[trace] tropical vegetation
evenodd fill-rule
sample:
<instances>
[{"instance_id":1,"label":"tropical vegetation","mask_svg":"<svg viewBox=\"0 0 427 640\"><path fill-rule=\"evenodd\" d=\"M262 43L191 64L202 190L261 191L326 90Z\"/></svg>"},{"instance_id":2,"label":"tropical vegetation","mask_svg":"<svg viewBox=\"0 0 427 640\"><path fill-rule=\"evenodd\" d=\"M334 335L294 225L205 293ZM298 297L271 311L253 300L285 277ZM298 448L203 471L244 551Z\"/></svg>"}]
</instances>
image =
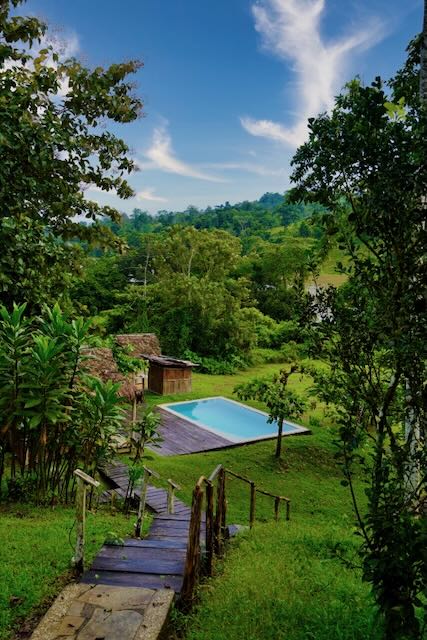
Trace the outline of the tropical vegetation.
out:
<instances>
[{"instance_id":1,"label":"tropical vegetation","mask_svg":"<svg viewBox=\"0 0 427 640\"><path fill-rule=\"evenodd\" d=\"M201 590L200 606L182 631L188 639L250 635L253 628L261 637L421 639L427 629L426 408L426 269L427 7L422 35L409 44L406 65L386 82L377 77L369 86L356 77L343 88L331 111L309 120L309 138L292 159L294 188L285 194L267 193L257 201L151 214L136 209L131 216L89 200L89 187L127 197L133 195L125 176L135 168L126 144L106 128L106 122L125 124L137 118L143 107L128 77L140 67L137 60L91 69L57 51L40 19L16 15L22 0L0 2L0 244L0 491L4 518L19 517L22 502L39 506L22 506L24 517L44 520L47 504L66 520L77 465L92 474L113 455L112 440L126 417L118 385L89 376L85 364L88 345L112 345L112 335L119 332L156 332L165 352L200 364L194 395L237 395L266 410L279 425L275 458L270 443L188 457L164 458L148 452L146 445L158 443L156 415L149 411L158 401L150 395L133 431L140 437L135 458L151 456L150 464L182 483L183 497L189 501L193 480L220 462L273 489L286 489L295 504L292 524L262 524L242 537L214 581ZM31 576L0 600L4 611L16 606L17 614L1 613L2 635L9 634L13 620L31 609L31 589L42 599L52 588L36 590ZM296 415L313 430L312 439L298 439L281 449L283 419ZM245 519L247 497L231 486L229 516ZM116 354L127 373L134 371L135 363L125 353ZM49 582L64 570L64 549L56 572L49 572ZM143 471L136 464L129 479L136 483ZM258 517L266 519L267 505L258 505ZM351 612L344 611L340 601L351 602ZM51 534L55 527L50 516L45 518ZM329 279L325 265L337 273Z\"/></svg>"}]
</instances>

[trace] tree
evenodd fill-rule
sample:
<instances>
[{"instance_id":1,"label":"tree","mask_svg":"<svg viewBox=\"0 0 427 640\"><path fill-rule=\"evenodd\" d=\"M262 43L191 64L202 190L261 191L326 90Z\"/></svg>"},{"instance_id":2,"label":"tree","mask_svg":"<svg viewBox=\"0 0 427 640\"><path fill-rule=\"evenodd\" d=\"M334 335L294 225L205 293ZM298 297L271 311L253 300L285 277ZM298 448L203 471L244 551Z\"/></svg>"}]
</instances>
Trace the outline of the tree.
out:
<instances>
[{"instance_id":1,"label":"tree","mask_svg":"<svg viewBox=\"0 0 427 640\"><path fill-rule=\"evenodd\" d=\"M427 0L424 0L423 28L421 36L420 68L420 99L423 104L427 106Z\"/></svg>"},{"instance_id":2,"label":"tree","mask_svg":"<svg viewBox=\"0 0 427 640\"><path fill-rule=\"evenodd\" d=\"M255 379L247 383L244 383L235 387L234 391L240 399L245 400L251 399L260 401L266 404L269 414L268 423L276 422L278 426L278 434L276 444L275 457L279 459L281 455L283 428L283 424L286 419L296 419L300 417L305 409L305 403L297 394L287 388L289 377L298 372L302 373L303 369L298 364L293 364L288 371L284 369L279 374L270 379L259 380Z\"/></svg>"},{"instance_id":3,"label":"tree","mask_svg":"<svg viewBox=\"0 0 427 640\"><path fill-rule=\"evenodd\" d=\"M406 66L389 82L389 93L379 77L368 88L355 79L336 100L332 112L309 121L309 140L295 154L293 179L297 186L294 197L317 200L330 210L319 217L319 222L348 258L348 264L338 266L348 279L343 287L318 292L317 311L323 321L317 324L313 337L318 354L330 364L329 370L317 374L317 388L322 399L336 407L336 419L339 429L338 456L353 499L362 544L363 578L371 583L376 601L384 617L386 639L421 638L425 621L422 598L427 586L427 520L421 516L427 490L426 411L426 334L425 196L427 192L427 165L425 161L427 129L426 112L414 87L419 83L420 39L410 43ZM366 483L367 507L360 506L354 486L354 475L361 472ZM408 484L414 463L423 471L408 495ZM405 437L407 418L418 427Z\"/></svg>"},{"instance_id":4,"label":"tree","mask_svg":"<svg viewBox=\"0 0 427 640\"><path fill-rule=\"evenodd\" d=\"M132 426L131 438L135 443L135 447L134 464L140 461L140 460L144 455L145 448L147 444L158 447L161 443L164 440L158 432L158 429L161 423L161 418L160 414L148 409L142 415L135 425Z\"/></svg>"},{"instance_id":5,"label":"tree","mask_svg":"<svg viewBox=\"0 0 427 640\"><path fill-rule=\"evenodd\" d=\"M108 206L102 206L87 198L84 189L91 186L108 192L113 190L122 198L130 197L133 193L124 176L135 168L125 143L104 128L105 120L124 124L137 118L142 106L140 100L134 96L127 76L136 72L140 65L136 60L114 65L107 68L87 69L74 58L64 59L49 38L45 25L38 18L12 15L12 10L22 4L23 0L3 0L0 5L0 166L0 243L2 247L0 258L0 301L11 308L13 300L17 302L27 301L29 307L39 308L41 304L58 298L67 286L70 270L77 267L78 247L72 240L76 238L89 243L120 244L107 227L98 221L104 217L119 219L118 211ZM17 243L11 242L11 236L17 233ZM91 224L78 223L82 218Z\"/></svg>"},{"instance_id":6,"label":"tree","mask_svg":"<svg viewBox=\"0 0 427 640\"><path fill-rule=\"evenodd\" d=\"M25 305L15 306L11 312L0 306L0 486L4 469L4 456L7 449L11 454L9 490L16 497L30 498L33 491L38 501L46 501L55 497L67 501L73 482L73 471L78 465L93 476L99 463L112 455L112 438L125 416L118 393L120 384L105 383L85 375L84 366L85 355L83 349L88 340L89 321L78 318L71 320L56 306L52 309L45 309L44 317L25 317ZM28 487L26 494L18 496L20 487Z\"/></svg>"}]
</instances>

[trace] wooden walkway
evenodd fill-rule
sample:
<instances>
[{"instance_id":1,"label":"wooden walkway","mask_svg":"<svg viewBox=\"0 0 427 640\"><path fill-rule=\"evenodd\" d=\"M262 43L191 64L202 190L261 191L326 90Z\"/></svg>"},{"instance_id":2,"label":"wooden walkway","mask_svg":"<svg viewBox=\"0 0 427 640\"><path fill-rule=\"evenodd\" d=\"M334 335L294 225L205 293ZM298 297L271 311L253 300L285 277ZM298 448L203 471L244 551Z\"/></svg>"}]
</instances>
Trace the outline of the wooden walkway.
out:
<instances>
[{"instance_id":1,"label":"wooden walkway","mask_svg":"<svg viewBox=\"0 0 427 640\"><path fill-rule=\"evenodd\" d=\"M178 595L182 587L191 512L191 508L176 499L173 515L167 513L167 491L150 485L147 490L146 505L155 514L148 537L142 540L130 538L124 540L124 545L104 545L94 560L90 570L83 575L82 583L102 584L131 587L140 587L152 589L172 589ZM127 465L119 463L107 465L103 473L118 494L124 497L128 484ZM204 536L205 530L203 525L200 536Z\"/></svg>"},{"instance_id":2,"label":"wooden walkway","mask_svg":"<svg viewBox=\"0 0 427 640\"><path fill-rule=\"evenodd\" d=\"M225 438L199 426L162 409L158 409L162 419L158 432L162 436L163 440L159 447L153 448L153 451L165 456L178 455L214 450L236 445L237 444Z\"/></svg>"}]
</instances>

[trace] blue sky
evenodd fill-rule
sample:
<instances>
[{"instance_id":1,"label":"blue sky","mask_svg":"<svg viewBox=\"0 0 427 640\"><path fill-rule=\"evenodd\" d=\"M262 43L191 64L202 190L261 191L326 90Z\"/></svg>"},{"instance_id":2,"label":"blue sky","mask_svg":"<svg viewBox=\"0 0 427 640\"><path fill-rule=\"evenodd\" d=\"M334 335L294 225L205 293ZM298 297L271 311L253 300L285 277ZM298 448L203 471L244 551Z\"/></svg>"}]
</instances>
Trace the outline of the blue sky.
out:
<instances>
[{"instance_id":1,"label":"blue sky","mask_svg":"<svg viewBox=\"0 0 427 640\"><path fill-rule=\"evenodd\" d=\"M56 35L65 41L68 50L89 65L103 65L131 58L142 59L144 66L136 77L137 91L144 101L144 117L134 123L113 129L129 144L141 170L128 179L138 195L129 201L120 201L115 195L90 192L90 197L129 212L136 207L153 212L160 209L181 210L191 204L200 207L257 198L267 191L285 191L289 185L289 163L295 149L305 138L307 117L327 109L344 82L357 74L367 83L376 75L390 76L403 63L407 43L421 28L423 0L299 0L91 0L30 0L24 5L26 13L33 13L47 20Z\"/></svg>"}]
</instances>

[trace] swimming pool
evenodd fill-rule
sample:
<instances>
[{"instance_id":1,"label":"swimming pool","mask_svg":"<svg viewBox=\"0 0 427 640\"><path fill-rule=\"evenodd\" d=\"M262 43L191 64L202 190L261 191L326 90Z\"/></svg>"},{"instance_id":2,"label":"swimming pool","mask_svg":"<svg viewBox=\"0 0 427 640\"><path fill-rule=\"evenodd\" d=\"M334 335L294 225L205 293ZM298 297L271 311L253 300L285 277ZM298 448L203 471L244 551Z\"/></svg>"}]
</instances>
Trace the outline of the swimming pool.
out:
<instances>
[{"instance_id":1,"label":"swimming pool","mask_svg":"<svg viewBox=\"0 0 427 640\"><path fill-rule=\"evenodd\" d=\"M226 438L233 443L238 443L277 437L277 423L268 423L268 414L233 400L222 397L213 397L192 401L178 402L160 405L161 408L175 415ZM283 424L283 435L303 433L309 433L309 430L286 420Z\"/></svg>"}]
</instances>

